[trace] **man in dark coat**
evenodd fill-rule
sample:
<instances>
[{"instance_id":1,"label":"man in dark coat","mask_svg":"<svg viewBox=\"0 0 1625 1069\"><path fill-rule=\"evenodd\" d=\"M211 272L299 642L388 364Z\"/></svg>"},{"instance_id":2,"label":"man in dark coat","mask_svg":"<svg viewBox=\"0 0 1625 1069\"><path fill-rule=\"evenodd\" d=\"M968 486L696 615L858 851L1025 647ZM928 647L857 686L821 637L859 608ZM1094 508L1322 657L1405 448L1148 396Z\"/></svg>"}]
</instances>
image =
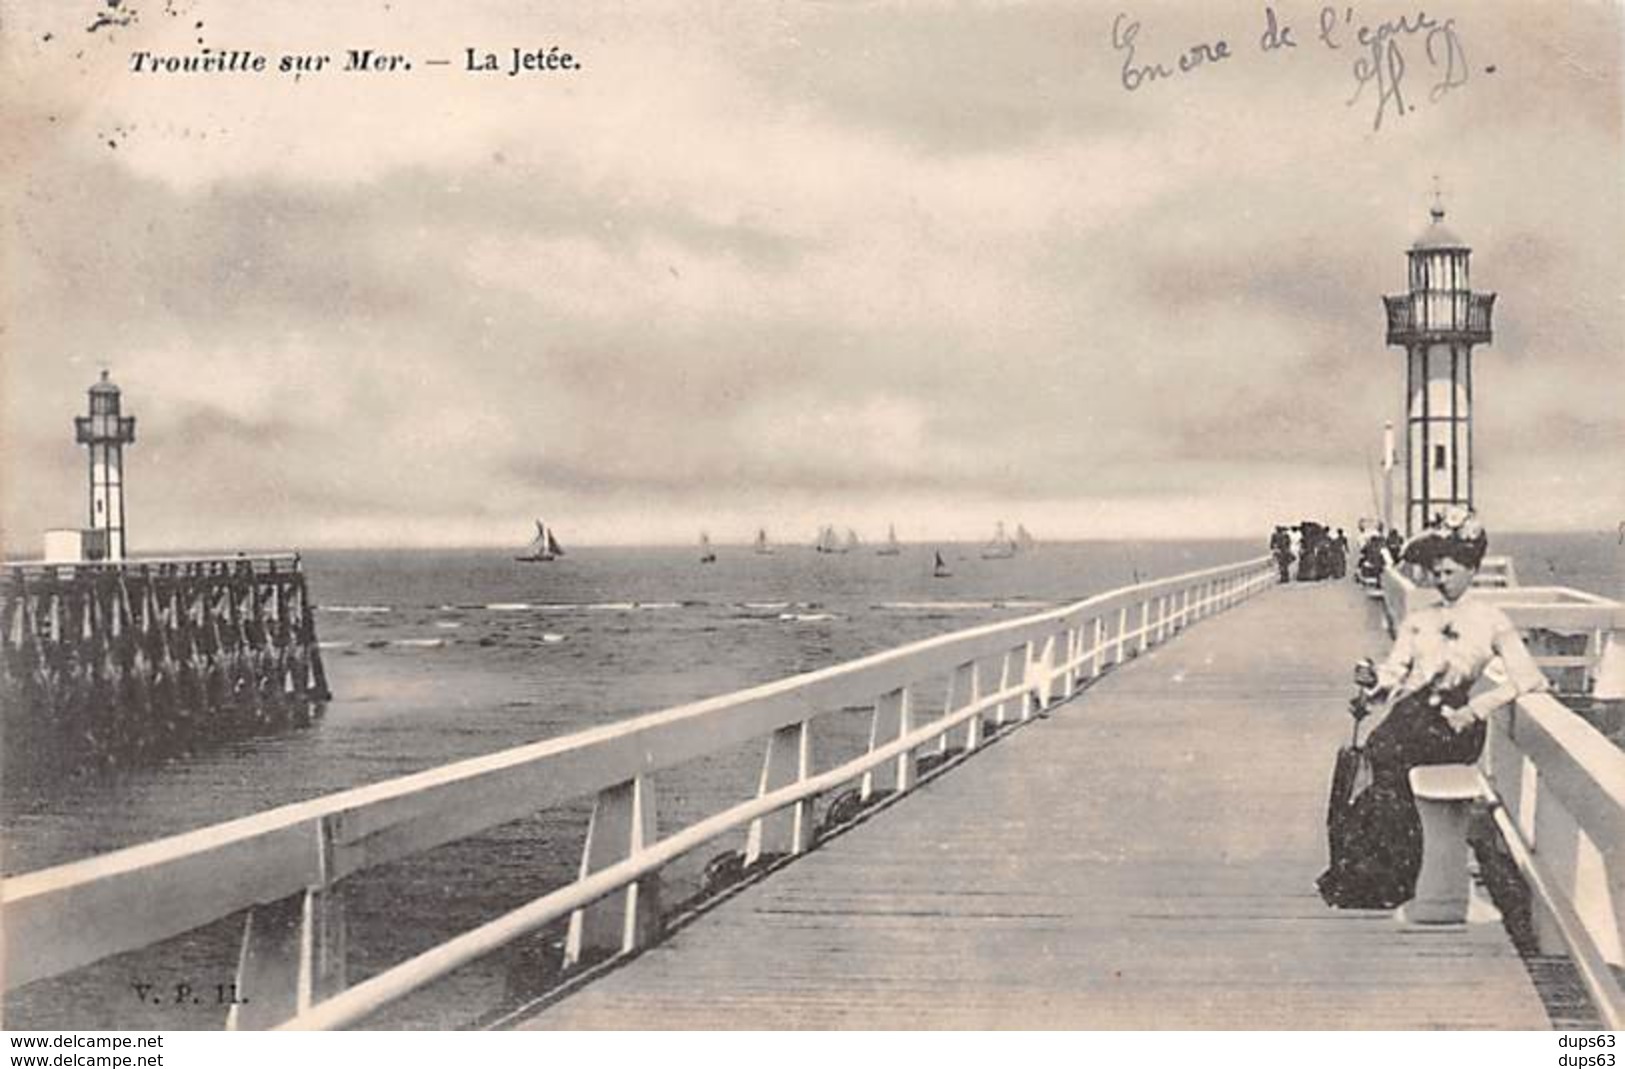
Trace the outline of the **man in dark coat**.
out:
<instances>
[{"instance_id":1,"label":"man in dark coat","mask_svg":"<svg viewBox=\"0 0 1625 1069\"><path fill-rule=\"evenodd\" d=\"M1280 583L1286 583L1290 581L1290 570L1292 562L1291 539L1289 534L1284 526L1276 525L1269 542L1269 547L1278 569Z\"/></svg>"}]
</instances>

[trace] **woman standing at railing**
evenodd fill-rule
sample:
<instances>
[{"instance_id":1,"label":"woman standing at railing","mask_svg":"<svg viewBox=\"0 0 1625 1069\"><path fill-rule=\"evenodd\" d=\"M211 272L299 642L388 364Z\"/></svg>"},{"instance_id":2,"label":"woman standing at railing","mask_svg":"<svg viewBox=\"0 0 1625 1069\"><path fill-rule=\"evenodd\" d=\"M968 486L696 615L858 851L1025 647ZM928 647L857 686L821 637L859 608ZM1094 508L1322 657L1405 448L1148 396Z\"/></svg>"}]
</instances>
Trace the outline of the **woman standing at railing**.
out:
<instances>
[{"instance_id":1,"label":"woman standing at railing","mask_svg":"<svg viewBox=\"0 0 1625 1069\"><path fill-rule=\"evenodd\" d=\"M1390 700L1388 713L1368 735L1364 746L1372 781L1350 809L1329 869L1317 883L1327 904L1350 908L1390 908L1412 898L1421 862L1421 826L1409 785L1409 771L1418 765L1473 763L1483 749L1487 716L1520 695L1547 689L1547 683L1506 614L1495 605L1466 596L1488 545L1486 533L1469 511L1454 508L1440 525L1412 538L1404 547L1403 560L1425 569L1442 602L1408 614L1398 627L1392 651L1380 666L1366 660L1356 665L1353 678L1363 691L1355 709L1363 711L1366 701ZM1497 685L1469 698L1469 692L1483 678Z\"/></svg>"}]
</instances>

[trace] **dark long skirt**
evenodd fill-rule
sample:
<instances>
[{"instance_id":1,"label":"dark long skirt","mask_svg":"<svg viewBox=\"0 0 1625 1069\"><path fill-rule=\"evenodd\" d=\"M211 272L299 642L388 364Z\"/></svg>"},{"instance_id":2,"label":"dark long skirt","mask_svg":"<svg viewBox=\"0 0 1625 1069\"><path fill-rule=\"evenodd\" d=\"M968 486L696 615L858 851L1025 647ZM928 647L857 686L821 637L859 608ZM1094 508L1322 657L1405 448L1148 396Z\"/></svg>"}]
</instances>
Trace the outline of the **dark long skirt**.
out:
<instances>
[{"instance_id":1,"label":"dark long skirt","mask_svg":"<svg viewBox=\"0 0 1625 1069\"><path fill-rule=\"evenodd\" d=\"M1445 692L1426 690L1402 699L1367 740L1364 747L1371 771L1371 782L1330 826L1331 864L1316 882L1326 903L1339 908L1392 908L1413 898L1422 855L1422 829L1409 782L1409 770L1420 765L1476 762L1485 741L1485 725L1479 722L1457 734L1444 719L1442 711L1460 707L1466 700L1464 689Z\"/></svg>"}]
</instances>

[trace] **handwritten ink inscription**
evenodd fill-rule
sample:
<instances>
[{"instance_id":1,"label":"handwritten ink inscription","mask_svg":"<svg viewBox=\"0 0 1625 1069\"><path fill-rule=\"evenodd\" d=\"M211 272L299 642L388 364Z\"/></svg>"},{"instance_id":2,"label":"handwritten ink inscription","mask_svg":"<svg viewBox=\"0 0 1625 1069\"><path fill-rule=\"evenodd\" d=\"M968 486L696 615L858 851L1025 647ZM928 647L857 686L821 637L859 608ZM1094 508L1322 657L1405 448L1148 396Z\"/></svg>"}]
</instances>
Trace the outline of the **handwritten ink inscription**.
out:
<instances>
[{"instance_id":1,"label":"handwritten ink inscription","mask_svg":"<svg viewBox=\"0 0 1625 1069\"><path fill-rule=\"evenodd\" d=\"M1414 83L1407 83L1407 74L1414 71L1419 79L1426 79L1427 101L1436 104L1469 81L1468 57L1454 18L1436 18L1421 10L1395 18L1364 20L1354 6L1323 5L1317 12L1314 38L1323 52L1343 55L1355 85L1345 105L1351 107L1364 101L1372 110L1372 130L1381 130L1385 119L1403 116L1416 110ZM1156 82L1190 74L1236 56L1226 36L1156 52L1142 37L1142 22L1127 13L1119 13L1112 24L1111 44L1119 59L1118 78L1123 89L1132 93ZM1282 53L1300 47L1296 29L1272 4L1263 9L1264 25L1256 41L1260 54ZM1494 73L1493 64L1484 71Z\"/></svg>"},{"instance_id":2,"label":"handwritten ink inscription","mask_svg":"<svg viewBox=\"0 0 1625 1069\"><path fill-rule=\"evenodd\" d=\"M1113 47L1125 53L1121 70L1122 85L1126 90L1133 91L1150 82L1174 76L1175 69L1160 63L1137 63L1135 42L1140 30L1140 23L1121 13L1113 23ZM1212 43L1199 43L1191 45L1179 55L1175 63L1179 73L1188 73L1205 64L1220 62L1231 58L1228 42L1221 38Z\"/></svg>"}]
</instances>

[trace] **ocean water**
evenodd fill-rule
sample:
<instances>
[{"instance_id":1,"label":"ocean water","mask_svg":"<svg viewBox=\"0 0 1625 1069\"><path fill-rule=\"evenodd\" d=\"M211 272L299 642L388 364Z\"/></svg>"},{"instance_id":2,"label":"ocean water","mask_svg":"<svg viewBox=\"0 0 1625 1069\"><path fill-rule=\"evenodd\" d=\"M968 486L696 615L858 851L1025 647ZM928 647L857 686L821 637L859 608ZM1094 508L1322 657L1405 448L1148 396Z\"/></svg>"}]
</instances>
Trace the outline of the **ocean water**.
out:
<instances>
[{"instance_id":1,"label":"ocean water","mask_svg":"<svg viewBox=\"0 0 1625 1069\"><path fill-rule=\"evenodd\" d=\"M1511 533L1491 539L1490 553L1508 555L1513 558L1521 584L1566 586L1625 602L1625 528L1618 532L1603 532L1563 534L1529 534Z\"/></svg>"},{"instance_id":2,"label":"ocean water","mask_svg":"<svg viewBox=\"0 0 1625 1069\"><path fill-rule=\"evenodd\" d=\"M308 553L306 564L333 700L313 726L231 742L155 766L68 777L13 771L0 785L6 873L24 872L309 798L815 669L928 636L1028 614L1132 582L1261 555L1262 545L1236 542L1097 543L1051 544L1008 560L982 560L977 545L910 546L898 557L880 557L867 547L836 556L785 545L769 556L720 545L716 564L701 565L693 548L581 548L550 564L520 564L501 551L361 551ZM356 981L570 880L579 861L590 798L349 880L351 982ZM188 983L200 991L232 980L240 917L7 996L6 1023L22 1027L220 1027L223 1013L213 1005L152 1004L133 995L135 983ZM380 1016L379 1026L457 1027L513 996L539 949L533 945L498 954ZM1558 583L1622 597L1625 558L1612 536L1508 536L1494 551L1515 553L1524 583ZM753 746L658 776L661 827L667 832L753 794L761 748ZM861 750L868 727L862 711L821 718L815 738L815 766L824 768ZM693 891L707 857L737 843L723 842L673 867L665 893L668 903ZM932 551L941 550L954 575L932 577Z\"/></svg>"}]
</instances>

